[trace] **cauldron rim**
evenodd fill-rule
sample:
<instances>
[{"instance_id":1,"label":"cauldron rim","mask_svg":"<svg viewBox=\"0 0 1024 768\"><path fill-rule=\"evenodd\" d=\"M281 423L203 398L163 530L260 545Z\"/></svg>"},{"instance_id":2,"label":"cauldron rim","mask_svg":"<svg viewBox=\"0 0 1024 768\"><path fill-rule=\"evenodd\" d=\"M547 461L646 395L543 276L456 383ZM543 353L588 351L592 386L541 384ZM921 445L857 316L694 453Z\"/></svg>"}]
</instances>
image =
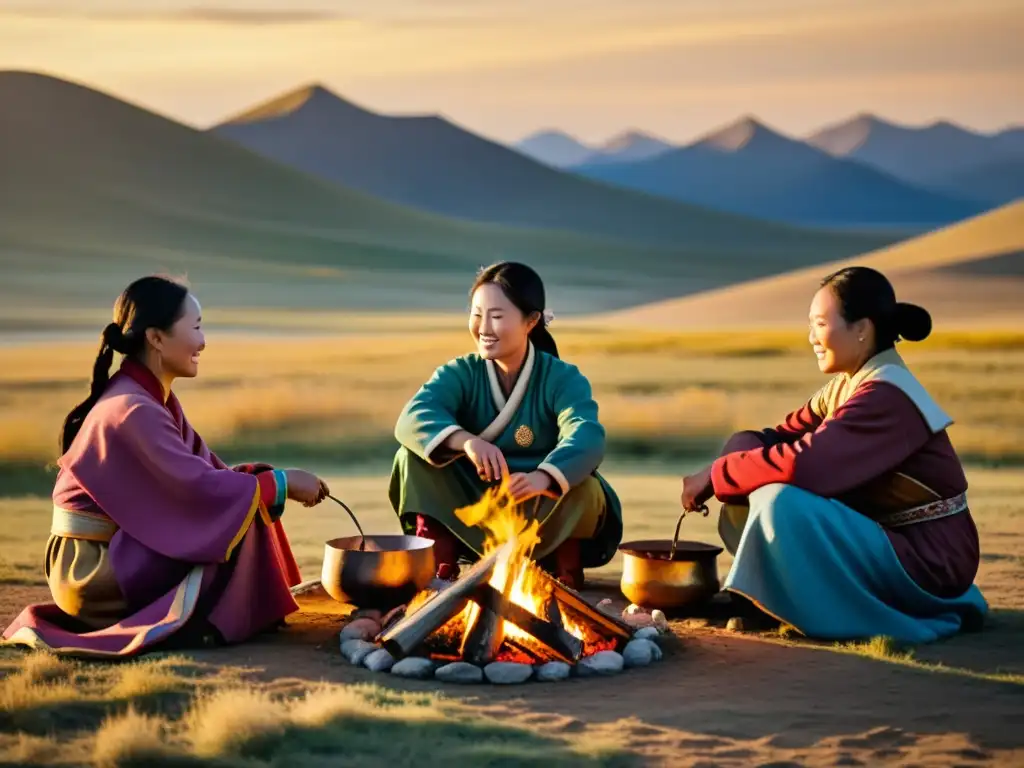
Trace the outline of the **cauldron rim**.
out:
<instances>
[{"instance_id":1,"label":"cauldron rim","mask_svg":"<svg viewBox=\"0 0 1024 768\"><path fill-rule=\"evenodd\" d=\"M432 539L411 535L395 534L367 535L365 539L368 549L360 549L360 543L363 537L357 534L353 536L339 537L326 541L325 546L330 549L342 552L367 555L394 552L413 552L431 549L435 543ZM380 548L369 549L371 542Z\"/></svg>"},{"instance_id":2,"label":"cauldron rim","mask_svg":"<svg viewBox=\"0 0 1024 768\"><path fill-rule=\"evenodd\" d=\"M667 557L672 545L671 539L651 539L625 542L619 545L618 551L639 558L649 560L661 560L668 561ZM679 540L676 545L676 551L672 562L680 562L701 560L710 555L716 557L724 552L724 548L719 546L700 541L686 540Z\"/></svg>"}]
</instances>

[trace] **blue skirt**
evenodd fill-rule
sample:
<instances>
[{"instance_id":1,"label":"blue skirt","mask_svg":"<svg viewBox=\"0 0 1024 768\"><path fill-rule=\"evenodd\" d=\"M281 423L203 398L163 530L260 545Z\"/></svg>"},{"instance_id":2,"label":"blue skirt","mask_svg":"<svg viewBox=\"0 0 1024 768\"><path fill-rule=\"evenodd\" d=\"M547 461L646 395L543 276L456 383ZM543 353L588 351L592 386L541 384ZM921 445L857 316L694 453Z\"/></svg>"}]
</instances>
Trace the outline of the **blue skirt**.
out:
<instances>
[{"instance_id":1,"label":"blue skirt","mask_svg":"<svg viewBox=\"0 0 1024 768\"><path fill-rule=\"evenodd\" d=\"M820 497L792 486L775 484L761 488L750 495L750 511L723 588L749 598L762 609L811 638L854 641L883 635L905 643L927 643L953 635L962 629L980 628L989 606L975 584L957 598L939 598L923 590L905 571L881 525L837 501Z\"/></svg>"}]
</instances>

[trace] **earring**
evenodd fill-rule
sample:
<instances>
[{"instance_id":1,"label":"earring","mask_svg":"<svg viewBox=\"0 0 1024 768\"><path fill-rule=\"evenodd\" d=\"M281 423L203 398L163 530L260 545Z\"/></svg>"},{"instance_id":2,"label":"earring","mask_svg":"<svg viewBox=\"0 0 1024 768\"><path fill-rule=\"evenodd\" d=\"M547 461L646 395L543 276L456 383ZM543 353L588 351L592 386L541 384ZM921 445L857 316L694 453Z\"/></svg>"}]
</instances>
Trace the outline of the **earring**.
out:
<instances>
[{"instance_id":1,"label":"earring","mask_svg":"<svg viewBox=\"0 0 1024 768\"><path fill-rule=\"evenodd\" d=\"M862 336L860 337L859 338L859 342L863 343L864 341L864 337Z\"/></svg>"}]
</instances>

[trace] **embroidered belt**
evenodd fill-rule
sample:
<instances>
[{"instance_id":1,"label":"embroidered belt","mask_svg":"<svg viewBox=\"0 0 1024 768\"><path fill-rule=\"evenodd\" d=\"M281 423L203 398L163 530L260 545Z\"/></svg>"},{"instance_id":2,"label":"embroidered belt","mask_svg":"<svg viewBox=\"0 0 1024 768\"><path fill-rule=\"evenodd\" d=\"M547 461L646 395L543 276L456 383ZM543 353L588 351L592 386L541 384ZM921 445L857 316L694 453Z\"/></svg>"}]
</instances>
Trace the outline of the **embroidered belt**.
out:
<instances>
[{"instance_id":1,"label":"embroidered belt","mask_svg":"<svg viewBox=\"0 0 1024 768\"><path fill-rule=\"evenodd\" d=\"M119 527L108 517L100 513L64 509L55 505L53 509L51 528L51 535L104 543L109 543Z\"/></svg>"},{"instance_id":2,"label":"embroidered belt","mask_svg":"<svg viewBox=\"0 0 1024 768\"><path fill-rule=\"evenodd\" d=\"M906 510L889 514L876 518L881 525L892 528L938 519L961 513L967 508L967 497L965 492L954 497L940 500Z\"/></svg>"}]
</instances>

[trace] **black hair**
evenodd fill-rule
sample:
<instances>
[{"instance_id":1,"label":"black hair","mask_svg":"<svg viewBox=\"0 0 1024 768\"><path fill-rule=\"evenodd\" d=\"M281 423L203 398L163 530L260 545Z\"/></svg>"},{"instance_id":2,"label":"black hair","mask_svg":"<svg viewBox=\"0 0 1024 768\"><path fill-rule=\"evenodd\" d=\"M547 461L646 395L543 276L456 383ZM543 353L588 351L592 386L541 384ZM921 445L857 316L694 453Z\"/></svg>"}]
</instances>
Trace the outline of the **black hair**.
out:
<instances>
[{"instance_id":1,"label":"black hair","mask_svg":"<svg viewBox=\"0 0 1024 768\"><path fill-rule=\"evenodd\" d=\"M918 305L897 301L893 287L888 279L882 273L868 267L852 266L836 271L823 279L821 286L830 288L839 301L841 315L848 324L867 318L871 320L875 330L875 354L893 348L898 340L921 341L928 337L932 328L932 321L929 312Z\"/></svg>"},{"instance_id":2,"label":"black hair","mask_svg":"<svg viewBox=\"0 0 1024 768\"><path fill-rule=\"evenodd\" d=\"M509 300L527 317L537 312L540 316L529 337L535 348L558 358L559 354L555 341L547 328L547 322L544 316L546 301L544 284L539 275L530 267L522 263L505 261L494 264L482 270L478 275L470 291L470 300L480 286L489 283L497 284Z\"/></svg>"},{"instance_id":3,"label":"black hair","mask_svg":"<svg viewBox=\"0 0 1024 768\"><path fill-rule=\"evenodd\" d=\"M141 355L146 345L146 329L154 328L166 331L183 315L188 288L181 282L163 276L147 276L132 282L119 296L114 306L113 321L104 328L92 374L89 396L70 411L64 421L60 434L60 446L62 456L69 449L87 415L98 401L106 387L115 351L133 359Z\"/></svg>"}]
</instances>

